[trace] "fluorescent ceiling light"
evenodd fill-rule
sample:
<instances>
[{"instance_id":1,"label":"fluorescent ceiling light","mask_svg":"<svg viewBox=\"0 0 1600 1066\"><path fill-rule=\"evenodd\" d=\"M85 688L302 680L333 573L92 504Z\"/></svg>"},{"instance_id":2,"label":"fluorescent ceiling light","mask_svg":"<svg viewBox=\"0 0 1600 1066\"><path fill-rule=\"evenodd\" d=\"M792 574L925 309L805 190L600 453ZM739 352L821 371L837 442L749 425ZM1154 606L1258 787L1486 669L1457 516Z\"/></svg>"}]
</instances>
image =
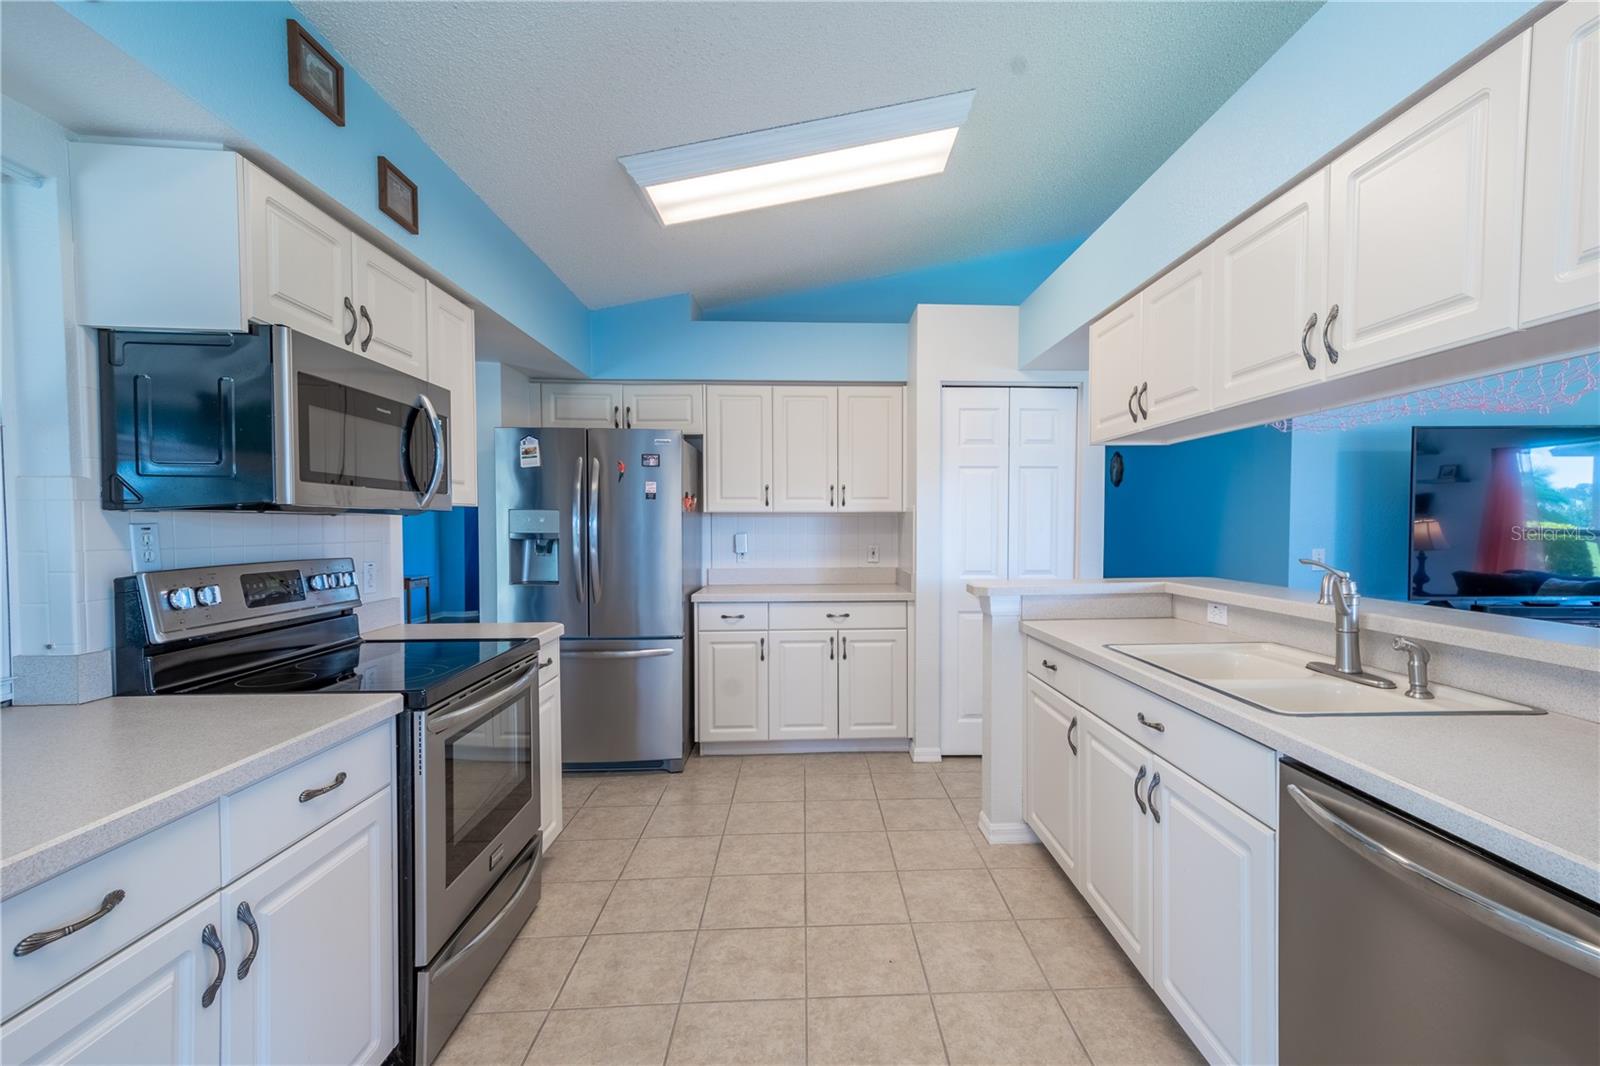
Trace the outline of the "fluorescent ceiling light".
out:
<instances>
[{"instance_id":1,"label":"fluorescent ceiling light","mask_svg":"<svg viewBox=\"0 0 1600 1066\"><path fill-rule=\"evenodd\" d=\"M620 160L662 223L670 225L820 197L937 174L945 169L960 125L968 113L974 92L964 92L624 157Z\"/></svg>"}]
</instances>

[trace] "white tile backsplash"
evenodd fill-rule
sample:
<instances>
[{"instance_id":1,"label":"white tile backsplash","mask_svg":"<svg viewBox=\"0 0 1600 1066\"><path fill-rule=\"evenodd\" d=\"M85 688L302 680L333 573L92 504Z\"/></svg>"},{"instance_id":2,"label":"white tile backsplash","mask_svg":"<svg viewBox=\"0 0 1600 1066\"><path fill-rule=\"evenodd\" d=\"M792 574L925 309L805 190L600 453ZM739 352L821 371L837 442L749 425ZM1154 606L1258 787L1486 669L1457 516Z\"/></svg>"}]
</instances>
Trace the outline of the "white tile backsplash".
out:
<instances>
[{"instance_id":1,"label":"white tile backsplash","mask_svg":"<svg viewBox=\"0 0 1600 1066\"><path fill-rule=\"evenodd\" d=\"M714 515L710 516L710 567L717 570L830 569L868 567L868 546L877 545L879 562L871 564L883 569L885 581L893 582L898 560L902 514L789 515ZM741 557L734 553L734 534L741 532L748 534L749 552Z\"/></svg>"}]
</instances>

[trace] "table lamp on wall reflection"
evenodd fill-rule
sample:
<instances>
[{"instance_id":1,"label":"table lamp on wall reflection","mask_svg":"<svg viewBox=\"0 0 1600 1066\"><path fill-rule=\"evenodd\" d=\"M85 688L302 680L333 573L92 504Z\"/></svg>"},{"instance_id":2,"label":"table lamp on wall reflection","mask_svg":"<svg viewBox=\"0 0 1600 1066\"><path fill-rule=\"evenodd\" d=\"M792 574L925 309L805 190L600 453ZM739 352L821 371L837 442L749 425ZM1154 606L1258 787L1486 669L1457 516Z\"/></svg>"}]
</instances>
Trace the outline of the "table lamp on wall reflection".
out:
<instances>
[{"instance_id":1,"label":"table lamp on wall reflection","mask_svg":"<svg viewBox=\"0 0 1600 1066\"><path fill-rule=\"evenodd\" d=\"M1449 548L1449 544L1438 519L1430 517L1414 518L1412 526L1412 546L1416 551L1417 559L1416 568L1412 581L1412 595L1421 597L1429 579L1425 568L1426 552Z\"/></svg>"}]
</instances>

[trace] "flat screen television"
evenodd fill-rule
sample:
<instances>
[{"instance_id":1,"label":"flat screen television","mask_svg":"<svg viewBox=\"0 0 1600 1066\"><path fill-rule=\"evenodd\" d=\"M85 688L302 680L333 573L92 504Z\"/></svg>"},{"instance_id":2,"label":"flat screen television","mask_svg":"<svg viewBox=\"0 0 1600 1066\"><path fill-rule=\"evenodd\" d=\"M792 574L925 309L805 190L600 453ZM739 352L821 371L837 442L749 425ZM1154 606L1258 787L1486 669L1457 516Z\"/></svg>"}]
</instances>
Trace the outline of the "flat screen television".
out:
<instances>
[{"instance_id":1,"label":"flat screen television","mask_svg":"<svg viewBox=\"0 0 1600 1066\"><path fill-rule=\"evenodd\" d=\"M1600 604L1600 499L1596 495L1597 465L1600 461L1600 426L1544 427L1514 426L1414 427L1412 439L1409 588L1413 600L1450 601L1458 606L1519 604L1585 607Z\"/></svg>"}]
</instances>

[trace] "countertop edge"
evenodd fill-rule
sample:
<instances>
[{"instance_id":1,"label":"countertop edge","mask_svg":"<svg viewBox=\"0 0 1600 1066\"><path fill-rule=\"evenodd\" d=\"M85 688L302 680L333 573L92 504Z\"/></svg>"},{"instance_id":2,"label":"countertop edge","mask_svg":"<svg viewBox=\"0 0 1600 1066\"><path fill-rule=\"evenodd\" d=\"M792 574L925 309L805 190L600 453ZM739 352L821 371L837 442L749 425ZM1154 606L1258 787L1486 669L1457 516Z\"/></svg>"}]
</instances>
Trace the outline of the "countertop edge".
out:
<instances>
[{"instance_id":1,"label":"countertop edge","mask_svg":"<svg viewBox=\"0 0 1600 1066\"><path fill-rule=\"evenodd\" d=\"M741 585L705 586L690 595L691 603L773 602L778 603L823 602L914 602L915 594L913 590L885 583L881 585L863 585L858 588L834 584L812 585Z\"/></svg>"}]
</instances>

